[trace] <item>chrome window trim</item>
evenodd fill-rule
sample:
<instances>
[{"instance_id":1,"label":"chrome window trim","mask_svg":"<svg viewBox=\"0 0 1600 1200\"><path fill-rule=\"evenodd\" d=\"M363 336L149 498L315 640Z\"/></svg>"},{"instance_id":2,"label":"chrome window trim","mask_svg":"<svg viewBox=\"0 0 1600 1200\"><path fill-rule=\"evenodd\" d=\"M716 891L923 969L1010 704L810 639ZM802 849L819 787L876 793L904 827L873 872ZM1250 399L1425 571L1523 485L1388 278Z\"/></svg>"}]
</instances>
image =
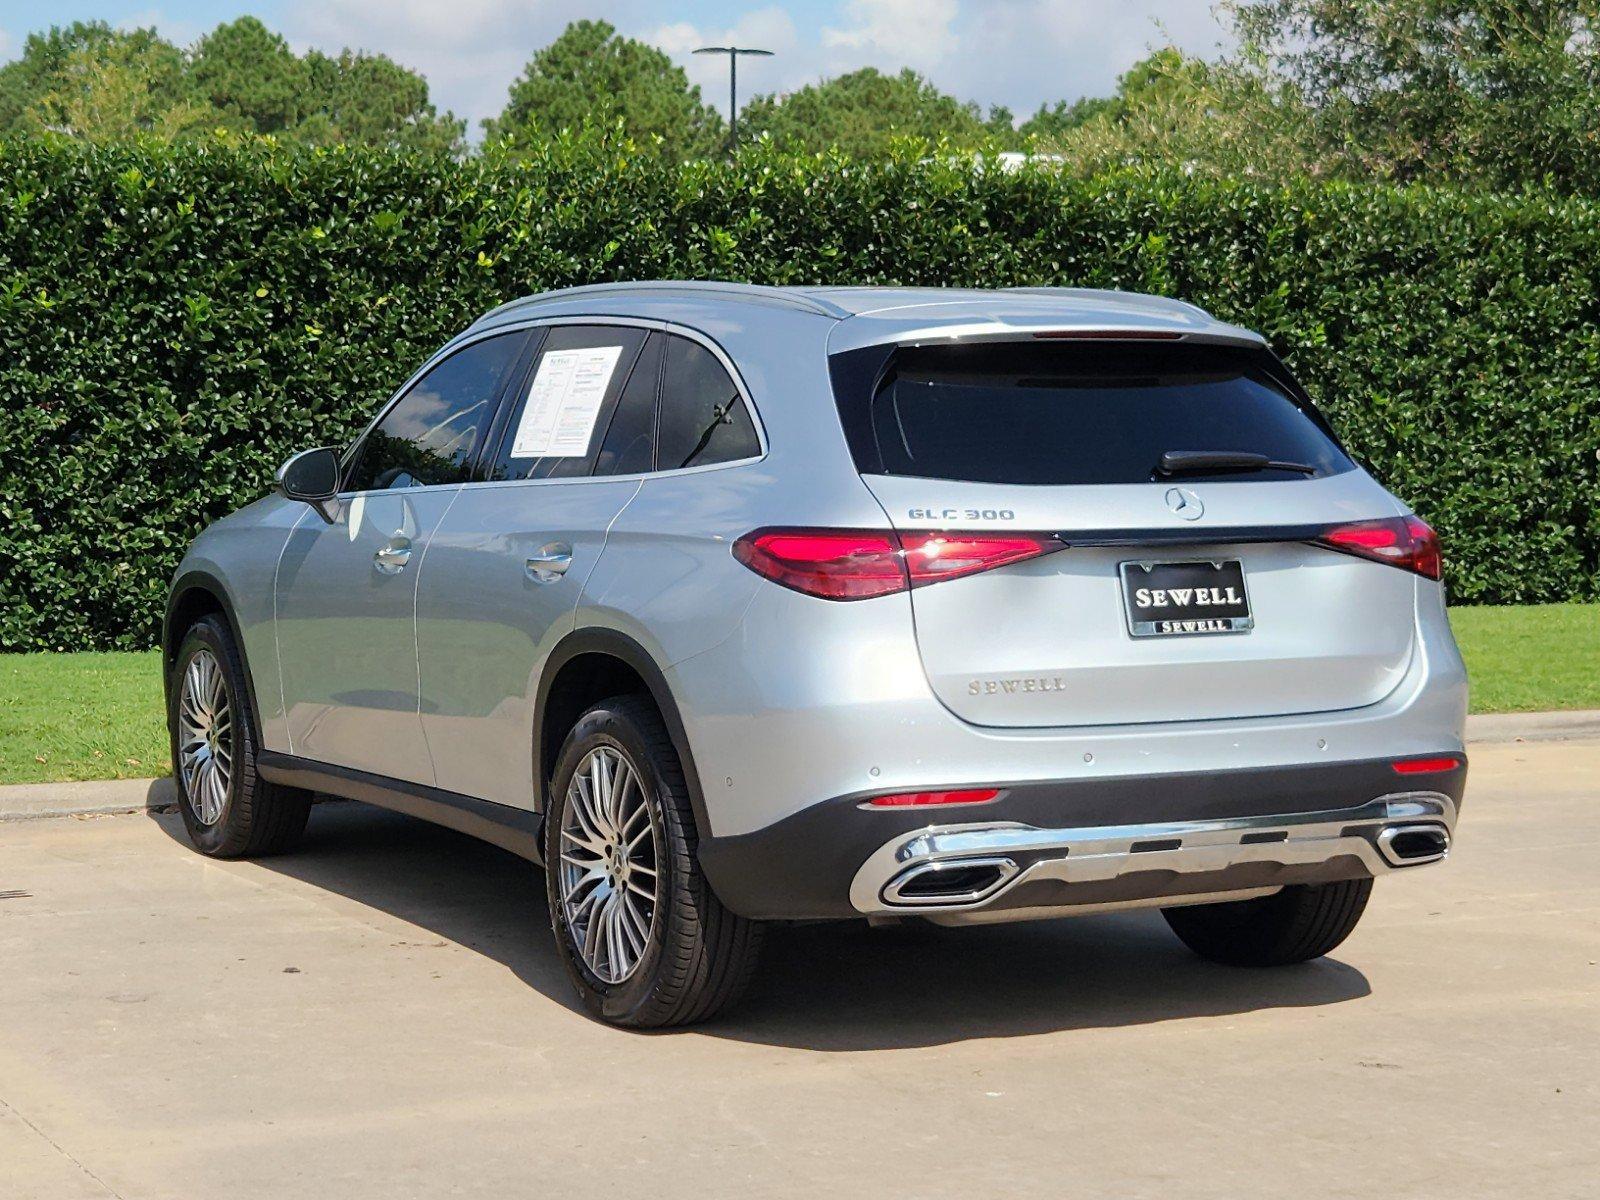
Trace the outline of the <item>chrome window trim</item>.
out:
<instances>
[{"instance_id":1,"label":"chrome window trim","mask_svg":"<svg viewBox=\"0 0 1600 1200\"><path fill-rule=\"evenodd\" d=\"M527 485L578 484L685 476L749 465L763 461L770 454L770 446L761 416L747 385L730 356L712 337L697 329L674 322L646 318L600 315L581 316L568 314L497 325L488 329L459 336L440 349L388 399L341 458L341 474L371 431L420 378L446 358L489 337L560 326L595 325L638 328L682 336L703 346L716 358L734 384L757 434L760 454L701 466L602 476L593 475L521 480L471 480L461 483L362 491L340 491L338 499L446 488L477 489Z\"/></svg>"}]
</instances>

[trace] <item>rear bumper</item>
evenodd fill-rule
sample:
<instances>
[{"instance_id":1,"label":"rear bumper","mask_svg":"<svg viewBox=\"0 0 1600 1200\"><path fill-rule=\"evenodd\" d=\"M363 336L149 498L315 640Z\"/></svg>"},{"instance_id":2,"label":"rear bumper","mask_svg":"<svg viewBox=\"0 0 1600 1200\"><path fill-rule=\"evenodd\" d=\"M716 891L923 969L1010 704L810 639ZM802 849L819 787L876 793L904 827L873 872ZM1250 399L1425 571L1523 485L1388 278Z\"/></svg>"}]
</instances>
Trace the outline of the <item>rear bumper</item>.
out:
<instances>
[{"instance_id":1,"label":"rear bumper","mask_svg":"<svg viewBox=\"0 0 1600 1200\"><path fill-rule=\"evenodd\" d=\"M702 841L700 860L723 902L746 917L809 918L918 915L955 923L1055 915L1103 907L1241 897L1291 885L1373 876L1438 861L1449 851L1467 768L1404 779L1384 760L1009 786L994 802L942 810L865 810L858 795L824 802L755 833Z\"/></svg>"}]
</instances>

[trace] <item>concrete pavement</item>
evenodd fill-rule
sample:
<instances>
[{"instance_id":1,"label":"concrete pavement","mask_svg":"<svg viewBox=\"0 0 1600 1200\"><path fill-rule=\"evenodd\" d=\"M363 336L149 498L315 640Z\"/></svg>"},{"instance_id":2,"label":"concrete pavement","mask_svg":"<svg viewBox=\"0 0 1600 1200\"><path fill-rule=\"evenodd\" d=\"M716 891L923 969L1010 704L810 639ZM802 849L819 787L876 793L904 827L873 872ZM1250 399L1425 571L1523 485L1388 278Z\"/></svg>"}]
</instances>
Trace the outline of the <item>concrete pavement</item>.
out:
<instances>
[{"instance_id":1,"label":"concrete pavement","mask_svg":"<svg viewBox=\"0 0 1600 1200\"><path fill-rule=\"evenodd\" d=\"M696 1031L651 1036L614 1032L579 1015L553 954L538 873L512 857L453 834L351 803L318 807L303 851L271 861L216 864L192 853L171 813L0 824L0 1197L203 1200L467 1196L748 1197L807 1196L1594 1197L1600 1166L1600 743L1567 741L1477 746L1459 841L1449 863L1380 882L1364 922L1332 959L1276 973L1218 968L1190 957L1152 913L983 929L812 927L776 931L754 996L731 1018Z\"/></svg>"}]
</instances>

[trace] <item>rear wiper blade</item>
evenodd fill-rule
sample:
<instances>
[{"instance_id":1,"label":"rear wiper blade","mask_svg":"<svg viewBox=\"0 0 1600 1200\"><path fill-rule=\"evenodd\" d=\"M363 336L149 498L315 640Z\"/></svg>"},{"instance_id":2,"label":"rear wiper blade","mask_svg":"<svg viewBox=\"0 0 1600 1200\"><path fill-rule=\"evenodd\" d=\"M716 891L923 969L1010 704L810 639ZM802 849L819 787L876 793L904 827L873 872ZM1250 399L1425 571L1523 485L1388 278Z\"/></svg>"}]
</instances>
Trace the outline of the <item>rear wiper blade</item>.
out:
<instances>
[{"instance_id":1,"label":"rear wiper blade","mask_svg":"<svg viewBox=\"0 0 1600 1200\"><path fill-rule=\"evenodd\" d=\"M1238 451L1184 451L1165 451L1155 469L1155 474L1168 477L1178 475L1278 470L1310 475L1316 474L1317 468L1309 464L1289 461L1274 460L1263 454Z\"/></svg>"}]
</instances>

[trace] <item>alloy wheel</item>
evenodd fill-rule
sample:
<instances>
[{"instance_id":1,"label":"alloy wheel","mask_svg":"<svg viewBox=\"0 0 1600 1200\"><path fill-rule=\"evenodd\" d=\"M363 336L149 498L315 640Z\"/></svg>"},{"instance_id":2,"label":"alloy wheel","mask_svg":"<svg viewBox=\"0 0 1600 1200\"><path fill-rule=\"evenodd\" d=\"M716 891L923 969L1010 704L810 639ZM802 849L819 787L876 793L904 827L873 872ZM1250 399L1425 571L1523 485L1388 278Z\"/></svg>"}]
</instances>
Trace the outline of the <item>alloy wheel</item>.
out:
<instances>
[{"instance_id":1,"label":"alloy wheel","mask_svg":"<svg viewBox=\"0 0 1600 1200\"><path fill-rule=\"evenodd\" d=\"M179 766L187 802L199 824L210 827L220 820L228 795L233 769L234 742L232 716L221 667L212 651L202 648L190 659L183 676L179 708Z\"/></svg>"},{"instance_id":2,"label":"alloy wheel","mask_svg":"<svg viewBox=\"0 0 1600 1200\"><path fill-rule=\"evenodd\" d=\"M568 787L560 831L559 894L565 922L582 961L605 984L621 984L637 970L650 943L656 917L660 879L660 842L640 773L625 754L609 744L592 749L579 764Z\"/></svg>"}]
</instances>

